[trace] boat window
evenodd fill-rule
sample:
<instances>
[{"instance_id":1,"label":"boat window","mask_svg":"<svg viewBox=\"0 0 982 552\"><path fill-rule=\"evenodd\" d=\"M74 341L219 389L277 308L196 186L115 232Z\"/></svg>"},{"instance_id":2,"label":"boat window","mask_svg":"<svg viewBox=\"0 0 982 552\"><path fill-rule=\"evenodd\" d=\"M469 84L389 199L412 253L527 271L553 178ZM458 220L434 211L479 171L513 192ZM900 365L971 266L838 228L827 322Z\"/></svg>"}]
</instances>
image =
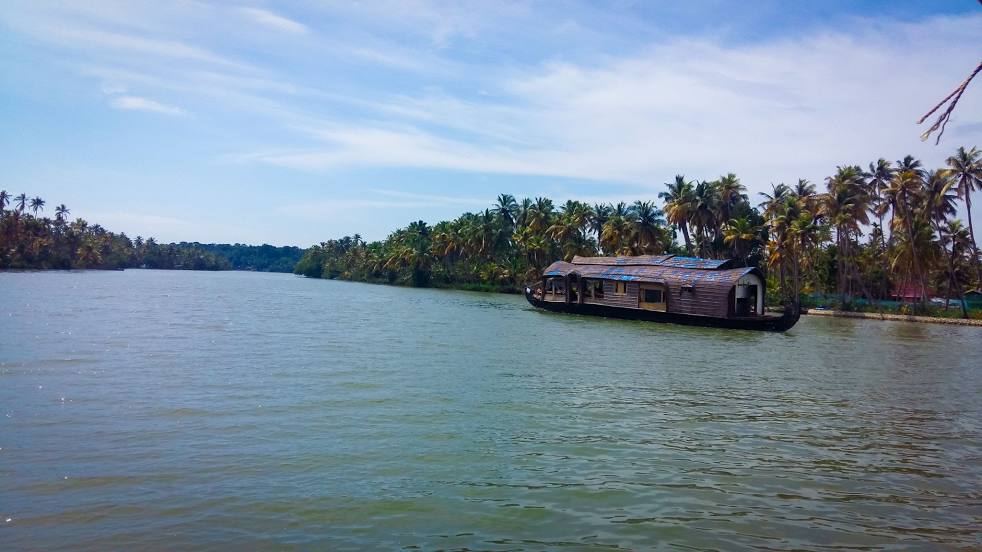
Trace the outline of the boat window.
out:
<instances>
[{"instance_id":1,"label":"boat window","mask_svg":"<svg viewBox=\"0 0 982 552\"><path fill-rule=\"evenodd\" d=\"M620 281L616 281L614 284L614 293L622 295L626 293L626 282Z\"/></svg>"},{"instance_id":2,"label":"boat window","mask_svg":"<svg viewBox=\"0 0 982 552\"><path fill-rule=\"evenodd\" d=\"M593 298L597 299L601 299L604 297L603 282L599 280L587 280L585 288L587 296Z\"/></svg>"},{"instance_id":3,"label":"boat window","mask_svg":"<svg viewBox=\"0 0 982 552\"><path fill-rule=\"evenodd\" d=\"M660 284L641 284L639 292L639 307L646 310L659 311L663 312L667 310L667 301L666 290L664 286Z\"/></svg>"},{"instance_id":4,"label":"boat window","mask_svg":"<svg viewBox=\"0 0 982 552\"><path fill-rule=\"evenodd\" d=\"M665 301L663 301L662 290L658 289L645 289L644 292L643 302L650 303L661 303Z\"/></svg>"}]
</instances>

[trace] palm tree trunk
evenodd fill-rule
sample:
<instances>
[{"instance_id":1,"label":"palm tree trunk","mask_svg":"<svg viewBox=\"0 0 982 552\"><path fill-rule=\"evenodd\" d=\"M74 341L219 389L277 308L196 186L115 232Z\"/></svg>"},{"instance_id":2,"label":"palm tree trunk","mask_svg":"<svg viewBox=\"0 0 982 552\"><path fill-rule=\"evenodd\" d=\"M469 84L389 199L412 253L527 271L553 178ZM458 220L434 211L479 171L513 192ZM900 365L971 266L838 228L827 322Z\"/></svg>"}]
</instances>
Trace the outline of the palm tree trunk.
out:
<instances>
[{"instance_id":1,"label":"palm tree trunk","mask_svg":"<svg viewBox=\"0 0 982 552\"><path fill-rule=\"evenodd\" d=\"M973 248L973 263L976 269L977 283L978 286L982 287L982 266L980 266L979 257L979 250L976 242L972 220L971 211L971 191L970 189L966 191L965 198L970 235Z\"/></svg>"},{"instance_id":2,"label":"palm tree trunk","mask_svg":"<svg viewBox=\"0 0 982 552\"><path fill-rule=\"evenodd\" d=\"M889 262L887 256L887 244L885 234L885 229L883 225L884 221L884 217L882 213L879 217L881 236L881 250L880 255L882 263L883 277L878 293L881 301L888 295L888 274L890 273Z\"/></svg>"},{"instance_id":3,"label":"palm tree trunk","mask_svg":"<svg viewBox=\"0 0 982 552\"><path fill-rule=\"evenodd\" d=\"M952 288L952 283L951 274L949 271L949 277L947 282L945 298L945 303L944 310L946 313L949 309L949 306Z\"/></svg>"},{"instance_id":4,"label":"palm tree trunk","mask_svg":"<svg viewBox=\"0 0 982 552\"><path fill-rule=\"evenodd\" d=\"M893 230L895 222L895 213L896 213L895 209L891 209L891 215L890 219L891 223L890 227L891 231L891 235L887 243L888 246L892 245L894 236L893 234Z\"/></svg>"},{"instance_id":5,"label":"palm tree trunk","mask_svg":"<svg viewBox=\"0 0 982 552\"><path fill-rule=\"evenodd\" d=\"M782 298L782 300L787 300L789 297L788 291L786 283L786 278L787 264L784 258L783 253L780 258L779 269L780 287Z\"/></svg>"},{"instance_id":6,"label":"palm tree trunk","mask_svg":"<svg viewBox=\"0 0 982 552\"><path fill-rule=\"evenodd\" d=\"M884 249L886 248L886 243L884 223L884 215L880 213L879 218L880 227L881 233L881 244Z\"/></svg>"},{"instance_id":7,"label":"palm tree trunk","mask_svg":"<svg viewBox=\"0 0 982 552\"><path fill-rule=\"evenodd\" d=\"M842 230L840 226L836 231L837 247L837 281L839 296L839 305L841 309L845 304L845 284L844 271L844 249L842 237Z\"/></svg>"},{"instance_id":8,"label":"palm tree trunk","mask_svg":"<svg viewBox=\"0 0 982 552\"><path fill-rule=\"evenodd\" d=\"M683 235L686 247L687 253L691 257L693 253L692 246L688 230L687 223L683 221L680 225Z\"/></svg>"},{"instance_id":9,"label":"palm tree trunk","mask_svg":"<svg viewBox=\"0 0 982 552\"><path fill-rule=\"evenodd\" d=\"M909 212L905 218L905 225L907 230L908 236L910 253L915 275L916 276L921 287L921 291L920 291L922 307L926 308L927 304L926 281L923 273L921 269L919 260L917 256L913 238L912 225L910 221L910 215Z\"/></svg>"},{"instance_id":10,"label":"palm tree trunk","mask_svg":"<svg viewBox=\"0 0 982 552\"><path fill-rule=\"evenodd\" d=\"M801 285L799 256L796 252L795 259L792 270L793 290L792 304L795 312L797 313L800 309L800 301Z\"/></svg>"}]
</instances>

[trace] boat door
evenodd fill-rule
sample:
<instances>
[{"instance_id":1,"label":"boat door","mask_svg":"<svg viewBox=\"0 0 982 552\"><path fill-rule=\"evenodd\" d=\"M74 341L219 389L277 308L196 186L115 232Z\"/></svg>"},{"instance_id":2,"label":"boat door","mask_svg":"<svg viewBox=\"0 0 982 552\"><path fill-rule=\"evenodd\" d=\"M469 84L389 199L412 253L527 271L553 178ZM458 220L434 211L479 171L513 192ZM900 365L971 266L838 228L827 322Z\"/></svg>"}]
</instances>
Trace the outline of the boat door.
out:
<instances>
[{"instance_id":1,"label":"boat door","mask_svg":"<svg viewBox=\"0 0 982 552\"><path fill-rule=\"evenodd\" d=\"M566 281L567 294L566 299L566 303L582 303L582 298L581 279L578 273L573 272L568 275Z\"/></svg>"},{"instance_id":2,"label":"boat door","mask_svg":"<svg viewBox=\"0 0 982 552\"><path fill-rule=\"evenodd\" d=\"M763 310L761 287L762 287L762 282L760 278L754 274L748 274L740 278L735 288L735 297L734 314L737 316L753 316L762 314Z\"/></svg>"}]
</instances>

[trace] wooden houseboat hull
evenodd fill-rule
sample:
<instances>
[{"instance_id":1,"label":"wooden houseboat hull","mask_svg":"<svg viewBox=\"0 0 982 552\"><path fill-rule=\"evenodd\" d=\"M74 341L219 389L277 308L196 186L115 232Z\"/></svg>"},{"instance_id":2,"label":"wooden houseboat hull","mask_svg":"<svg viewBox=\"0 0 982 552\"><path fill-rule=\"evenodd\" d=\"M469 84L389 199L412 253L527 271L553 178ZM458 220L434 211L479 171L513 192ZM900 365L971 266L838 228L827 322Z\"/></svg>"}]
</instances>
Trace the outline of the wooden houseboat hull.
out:
<instances>
[{"instance_id":1,"label":"wooden houseboat hull","mask_svg":"<svg viewBox=\"0 0 982 552\"><path fill-rule=\"evenodd\" d=\"M532 288L528 286L525 289L525 297L532 306L554 312L599 316L610 318L651 321L696 326L762 331L783 332L793 327L799 321L800 311L789 308L781 315L768 315L745 317L724 318L668 312L626 308L592 303L570 303L558 301L547 301L536 297Z\"/></svg>"}]
</instances>

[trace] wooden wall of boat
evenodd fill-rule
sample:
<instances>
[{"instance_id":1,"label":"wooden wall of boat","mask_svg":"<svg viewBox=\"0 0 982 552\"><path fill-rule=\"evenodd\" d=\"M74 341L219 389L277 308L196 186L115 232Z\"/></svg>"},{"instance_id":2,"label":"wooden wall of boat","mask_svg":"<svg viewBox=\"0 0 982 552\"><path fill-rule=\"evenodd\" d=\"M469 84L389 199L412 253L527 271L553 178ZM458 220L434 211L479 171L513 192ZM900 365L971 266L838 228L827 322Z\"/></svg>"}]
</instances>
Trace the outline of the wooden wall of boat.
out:
<instances>
[{"instance_id":1,"label":"wooden wall of boat","mask_svg":"<svg viewBox=\"0 0 982 552\"><path fill-rule=\"evenodd\" d=\"M604 280L604 298L601 300L595 300L595 302L611 306L627 308L638 308L638 294L639 286L637 282L625 282L626 286L626 294L615 294L615 282L611 280Z\"/></svg>"},{"instance_id":2,"label":"wooden wall of boat","mask_svg":"<svg viewBox=\"0 0 982 552\"><path fill-rule=\"evenodd\" d=\"M720 317L727 317L730 311L728 297L729 292L732 287L731 282L699 282L690 289L680 286L671 288L669 293L668 312Z\"/></svg>"}]
</instances>

